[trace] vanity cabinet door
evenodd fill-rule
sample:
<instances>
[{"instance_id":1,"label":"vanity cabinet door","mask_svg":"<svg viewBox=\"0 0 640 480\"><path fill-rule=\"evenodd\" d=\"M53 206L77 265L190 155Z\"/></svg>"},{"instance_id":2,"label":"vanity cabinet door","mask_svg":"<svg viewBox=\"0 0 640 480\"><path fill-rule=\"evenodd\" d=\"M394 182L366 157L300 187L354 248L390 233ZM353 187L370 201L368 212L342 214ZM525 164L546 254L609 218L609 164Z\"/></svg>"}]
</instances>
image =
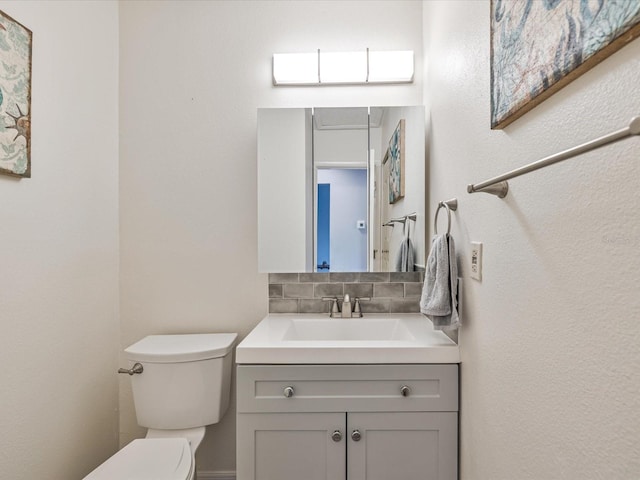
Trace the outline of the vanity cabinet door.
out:
<instances>
[{"instance_id":1,"label":"vanity cabinet door","mask_svg":"<svg viewBox=\"0 0 640 480\"><path fill-rule=\"evenodd\" d=\"M457 480L457 412L402 412L400 413L349 413L347 422L348 480L387 480L392 479L415 480Z\"/></svg>"},{"instance_id":2,"label":"vanity cabinet door","mask_svg":"<svg viewBox=\"0 0 640 480\"><path fill-rule=\"evenodd\" d=\"M237 480L345 480L346 460L345 413L267 413L247 413L237 415L237 449L242 459L237 466Z\"/></svg>"}]
</instances>

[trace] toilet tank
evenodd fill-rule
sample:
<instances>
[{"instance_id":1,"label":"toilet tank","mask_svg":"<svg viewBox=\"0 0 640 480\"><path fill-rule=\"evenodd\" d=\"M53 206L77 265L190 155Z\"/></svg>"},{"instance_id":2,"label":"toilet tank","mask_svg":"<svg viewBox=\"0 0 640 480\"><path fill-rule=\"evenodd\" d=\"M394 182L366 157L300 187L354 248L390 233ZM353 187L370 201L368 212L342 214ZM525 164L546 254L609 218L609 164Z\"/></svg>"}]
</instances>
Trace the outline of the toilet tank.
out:
<instances>
[{"instance_id":1,"label":"toilet tank","mask_svg":"<svg viewBox=\"0 0 640 480\"><path fill-rule=\"evenodd\" d=\"M232 362L232 349L237 337L237 333L214 334L152 335L146 337L124 350L131 367L136 363L142 364L144 371L131 377L135 408L138 424L144 427L155 429L185 429L217 423L225 413L229 405Z\"/></svg>"}]
</instances>

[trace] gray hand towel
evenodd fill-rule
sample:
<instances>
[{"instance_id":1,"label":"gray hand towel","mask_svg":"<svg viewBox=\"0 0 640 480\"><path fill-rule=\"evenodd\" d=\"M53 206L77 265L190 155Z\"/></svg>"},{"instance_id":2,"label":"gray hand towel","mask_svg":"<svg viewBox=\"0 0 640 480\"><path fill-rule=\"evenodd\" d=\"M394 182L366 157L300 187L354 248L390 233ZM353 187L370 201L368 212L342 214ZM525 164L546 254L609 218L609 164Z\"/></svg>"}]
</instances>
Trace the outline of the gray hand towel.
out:
<instances>
[{"instance_id":1,"label":"gray hand towel","mask_svg":"<svg viewBox=\"0 0 640 480\"><path fill-rule=\"evenodd\" d=\"M430 318L436 330L445 330L458 328L460 323L457 311L457 287L458 279L454 240L449 234L433 236L432 247L428 259L420 305L421 312Z\"/></svg>"},{"instance_id":2,"label":"gray hand towel","mask_svg":"<svg viewBox=\"0 0 640 480\"><path fill-rule=\"evenodd\" d=\"M410 238L405 238L402 242L400 248L396 261L396 271L401 272L405 272L414 271L414 249Z\"/></svg>"},{"instance_id":3,"label":"gray hand towel","mask_svg":"<svg viewBox=\"0 0 640 480\"><path fill-rule=\"evenodd\" d=\"M409 220L407 219L403 228L404 237L400 245L399 251L396 260L396 271L401 272L405 272L414 271L414 249L410 237L410 227Z\"/></svg>"}]
</instances>

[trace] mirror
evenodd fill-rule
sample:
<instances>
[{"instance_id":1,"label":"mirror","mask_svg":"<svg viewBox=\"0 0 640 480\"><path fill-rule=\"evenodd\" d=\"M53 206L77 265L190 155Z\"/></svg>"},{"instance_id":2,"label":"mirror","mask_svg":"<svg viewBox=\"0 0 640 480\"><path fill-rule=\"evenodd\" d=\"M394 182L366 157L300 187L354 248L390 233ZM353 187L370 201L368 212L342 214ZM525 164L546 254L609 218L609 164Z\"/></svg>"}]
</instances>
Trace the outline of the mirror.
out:
<instances>
[{"instance_id":1,"label":"mirror","mask_svg":"<svg viewBox=\"0 0 640 480\"><path fill-rule=\"evenodd\" d=\"M425 112L422 106L404 107L282 108L258 109L258 240L259 272L347 272L370 271L410 271L424 268L426 255L425 234Z\"/></svg>"}]
</instances>

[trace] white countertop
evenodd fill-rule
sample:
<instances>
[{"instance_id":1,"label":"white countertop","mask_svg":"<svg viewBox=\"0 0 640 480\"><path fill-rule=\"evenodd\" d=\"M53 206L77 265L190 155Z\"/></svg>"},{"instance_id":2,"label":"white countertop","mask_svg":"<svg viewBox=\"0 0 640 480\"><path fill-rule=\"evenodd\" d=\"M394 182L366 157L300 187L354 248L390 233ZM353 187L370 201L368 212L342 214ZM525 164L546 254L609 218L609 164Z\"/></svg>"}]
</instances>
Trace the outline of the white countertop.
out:
<instances>
[{"instance_id":1,"label":"white countertop","mask_svg":"<svg viewBox=\"0 0 640 480\"><path fill-rule=\"evenodd\" d=\"M434 330L431 321L421 314L365 314L363 318L344 319L340 318L331 318L326 314L268 314L236 348L236 363L241 364L416 364L460 363L459 346L442 332Z\"/></svg>"}]
</instances>

